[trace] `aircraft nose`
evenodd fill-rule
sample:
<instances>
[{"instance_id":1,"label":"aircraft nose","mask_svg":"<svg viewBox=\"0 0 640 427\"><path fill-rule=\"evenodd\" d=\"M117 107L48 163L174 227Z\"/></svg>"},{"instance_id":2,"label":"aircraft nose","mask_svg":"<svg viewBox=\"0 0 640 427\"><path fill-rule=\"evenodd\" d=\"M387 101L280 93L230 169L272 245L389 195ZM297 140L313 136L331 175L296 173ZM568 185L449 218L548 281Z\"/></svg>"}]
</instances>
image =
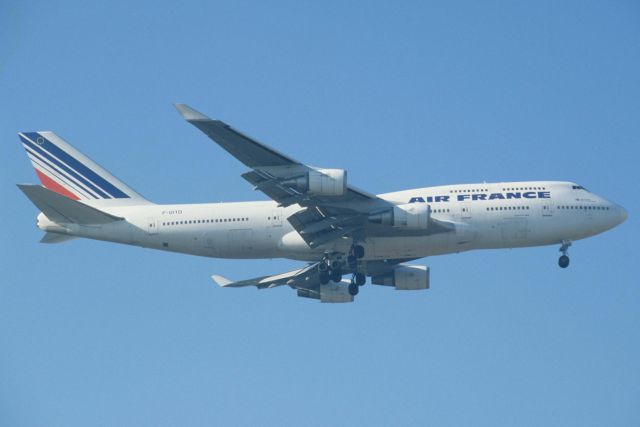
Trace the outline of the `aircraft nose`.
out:
<instances>
[{"instance_id":1,"label":"aircraft nose","mask_svg":"<svg viewBox=\"0 0 640 427\"><path fill-rule=\"evenodd\" d=\"M624 222L628 217L628 213L627 212L623 207L618 205L617 208L618 214L618 218L619 224Z\"/></svg>"}]
</instances>

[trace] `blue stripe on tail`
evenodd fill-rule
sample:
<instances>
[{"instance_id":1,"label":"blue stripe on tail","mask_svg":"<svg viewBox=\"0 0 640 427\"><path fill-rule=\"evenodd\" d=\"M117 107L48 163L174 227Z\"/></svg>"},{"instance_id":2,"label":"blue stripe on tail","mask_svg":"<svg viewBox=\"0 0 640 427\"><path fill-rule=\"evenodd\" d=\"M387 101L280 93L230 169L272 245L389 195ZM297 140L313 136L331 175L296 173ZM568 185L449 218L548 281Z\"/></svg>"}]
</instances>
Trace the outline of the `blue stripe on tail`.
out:
<instances>
[{"instance_id":1,"label":"blue stripe on tail","mask_svg":"<svg viewBox=\"0 0 640 427\"><path fill-rule=\"evenodd\" d=\"M48 160L51 164L55 168L57 172L64 171L74 178L88 189L97 194L103 198L111 198L107 193L96 186L75 171L58 160L25 137L21 136L21 141L39 155Z\"/></svg>"},{"instance_id":2,"label":"blue stripe on tail","mask_svg":"<svg viewBox=\"0 0 640 427\"><path fill-rule=\"evenodd\" d=\"M97 193L104 198L129 198L131 197L103 178L76 159L51 142L47 138L36 132L23 133L28 139L22 138L24 142L61 168L67 171ZM44 149L74 169L72 170L68 168L47 154ZM77 175L82 174L82 176Z\"/></svg>"}]
</instances>

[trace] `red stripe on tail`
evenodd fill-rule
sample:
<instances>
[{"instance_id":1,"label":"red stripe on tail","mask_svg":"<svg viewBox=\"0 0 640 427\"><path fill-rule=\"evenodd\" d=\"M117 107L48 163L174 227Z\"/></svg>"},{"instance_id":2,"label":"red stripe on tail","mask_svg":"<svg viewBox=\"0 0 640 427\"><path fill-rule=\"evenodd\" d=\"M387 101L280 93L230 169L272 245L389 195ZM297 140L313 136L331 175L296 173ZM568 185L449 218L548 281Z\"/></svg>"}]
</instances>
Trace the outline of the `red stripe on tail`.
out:
<instances>
[{"instance_id":1,"label":"red stripe on tail","mask_svg":"<svg viewBox=\"0 0 640 427\"><path fill-rule=\"evenodd\" d=\"M36 168L35 169L40 180L44 187L48 189L64 196L73 200L78 200L81 198L76 195L64 187L53 180L45 174Z\"/></svg>"}]
</instances>

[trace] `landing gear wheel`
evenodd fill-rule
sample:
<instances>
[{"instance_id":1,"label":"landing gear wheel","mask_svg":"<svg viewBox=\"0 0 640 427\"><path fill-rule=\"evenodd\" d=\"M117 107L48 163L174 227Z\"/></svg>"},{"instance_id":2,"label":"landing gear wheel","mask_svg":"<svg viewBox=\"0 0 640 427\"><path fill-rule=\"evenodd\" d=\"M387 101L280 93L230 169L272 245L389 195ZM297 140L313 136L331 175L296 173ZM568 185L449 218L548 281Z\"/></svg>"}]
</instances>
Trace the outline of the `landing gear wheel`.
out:
<instances>
[{"instance_id":1,"label":"landing gear wheel","mask_svg":"<svg viewBox=\"0 0 640 427\"><path fill-rule=\"evenodd\" d=\"M358 285L354 282L353 281L349 284L348 289L348 291L350 295L354 296L358 294L359 290L359 289Z\"/></svg>"},{"instance_id":2,"label":"landing gear wheel","mask_svg":"<svg viewBox=\"0 0 640 427\"><path fill-rule=\"evenodd\" d=\"M325 270L324 271L320 271L319 276L319 280L320 284L325 285L331 280L330 277L329 273Z\"/></svg>"},{"instance_id":3,"label":"landing gear wheel","mask_svg":"<svg viewBox=\"0 0 640 427\"><path fill-rule=\"evenodd\" d=\"M340 282L342 279L342 271L339 269L335 269L337 270L331 270L329 276L332 281L336 282Z\"/></svg>"},{"instance_id":4,"label":"landing gear wheel","mask_svg":"<svg viewBox=\"0 0 640 427\"><path fill-rule=\"evenodd\" d=\"M569 240L562 240L562 244L560 248L560 252L562 253L558 261L558 265L562 268L567 268L569 265L568 249L572 244L573 243Z\"/></svg>"},{"instance_id":5,"label":"landing gear wheel","mask_svg":"<svg viewBox=\"0 0 640 427\"><path fill-rule=\"evenodd\" d=\"M567 268L569 266L570 260L568 256L567 255L563 255L559 258L558 263L559 267L563 268Z\"/></svg>"},{"instance_id":6,"label":"landing gear wheel","mask_svg":"<svg viewBox=\"0 0 640 427\"><path fill-rule=\"evenodd\" d=\"M357 286L361 286L365 284L366 282L366 275L363 273L356 273L354 276L354 282Z\"/></svg>"},{"instance_id":7,"label":"landing gear wheel","mask_svg":"<svg viewBox=\"0 0 640 427\"><path fill-rule=\"evenodd\" d=\"M354 245L353 248L353 252L354 256L358 259L360 259L364 257L365 253L364 247L360 245Z\"/></svg>"}]
</instances>

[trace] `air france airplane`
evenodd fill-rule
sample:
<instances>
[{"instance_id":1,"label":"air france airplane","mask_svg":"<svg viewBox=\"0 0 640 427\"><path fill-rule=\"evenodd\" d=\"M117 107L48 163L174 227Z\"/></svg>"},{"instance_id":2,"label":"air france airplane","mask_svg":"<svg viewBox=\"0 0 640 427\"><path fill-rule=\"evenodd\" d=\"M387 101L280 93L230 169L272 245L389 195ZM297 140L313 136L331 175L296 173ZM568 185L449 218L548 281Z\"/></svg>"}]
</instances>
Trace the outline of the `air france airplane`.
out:
<instances>
[{"instance_id":1,"label":"air france airplane","mask_svg":"<svg viewBox=\"0 0 640 427\"><path fill-rule=\"evenodd\" d=\"M288 258L307 262L304 267L285 273L235 282L215 274L212 279L222 287L255 286L260 289L288 285L300 296L328 303L351 302L369 276L372 284L394 287L398 290L429 289L429 267L407 263L420 258L469 250L560 245L559 267L566 268L569 264L568 249L574 241L599 234L624 222L628 215L623 208L572 182L543 181L449 185L414 189L375 195L349 185L346 170L321 168L303 164L253 139L221 121L211 119L184 104L175 107L184 118L251 170L241 175L256 189L267 195L272 201L202 204L161 205L150 202L52 132L26 132L18 134L42 185L17 185L41 212L37 218L37 226L44 231L43 243L56 243L81 237L207 257L244 259Z\"/></svg>"}]
</instances>

